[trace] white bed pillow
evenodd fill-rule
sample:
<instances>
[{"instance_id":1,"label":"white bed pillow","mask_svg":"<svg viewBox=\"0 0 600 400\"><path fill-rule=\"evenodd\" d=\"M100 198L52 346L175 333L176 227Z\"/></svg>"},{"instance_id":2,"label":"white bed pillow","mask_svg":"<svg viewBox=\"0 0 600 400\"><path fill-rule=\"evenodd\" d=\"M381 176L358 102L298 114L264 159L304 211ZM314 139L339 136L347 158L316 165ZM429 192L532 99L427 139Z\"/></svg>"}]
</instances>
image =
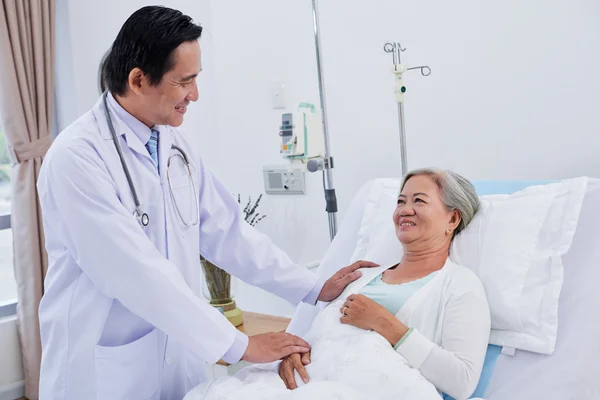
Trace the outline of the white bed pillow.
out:
<instances>
[{"instance_id":1,"label":"white bed pillow","mask_svg":"<svg viewBox=\"0 0 600 400\"><path fill-rule=\"evenodd\" d=\"M486 290L492 318L492 329L490 343L549 355L554 351L558 321L558 303L563 277L562 257L570 247L578 220L587 184L587 178L576 178L557 183L530 187L510 195L497 195L481 196L481 208L469 226L455 238L449 257L455 262L471 269L479 276ZM396 179L380 179L375 181L368 196L355 250L352 260L364 259L387 265L397 263L402 257L402 247L396 237L392 218L401 181Z\"/></svg>"}]
</instances>

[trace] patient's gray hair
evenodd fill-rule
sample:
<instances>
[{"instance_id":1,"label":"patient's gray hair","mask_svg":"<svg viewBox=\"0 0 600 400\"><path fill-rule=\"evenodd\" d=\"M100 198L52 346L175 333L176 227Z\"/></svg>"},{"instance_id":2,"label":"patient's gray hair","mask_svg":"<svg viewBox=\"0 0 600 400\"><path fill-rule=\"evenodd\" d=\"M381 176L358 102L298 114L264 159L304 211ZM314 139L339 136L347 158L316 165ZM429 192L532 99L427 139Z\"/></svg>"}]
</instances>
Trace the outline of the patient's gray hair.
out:
<instances>
[{"instance_id":1,"label":"patient's gray hair","mask_svg":"<svg viewBox=\"0 0 600 400\"><path fill-rule=\"evenodd\" d=\"M440 196L443 202L449 211L457 210L461 217L461 221L454 233L454 236L467 227L474 217L479 207L480 203L479 198L474 187L470 181L455 172L433 168L424 168L411 171L404 177L400 190L402 191L407 181L412 177L425 175L431 177L438 187L440 191Z\"/></svg>"}]
</instances>

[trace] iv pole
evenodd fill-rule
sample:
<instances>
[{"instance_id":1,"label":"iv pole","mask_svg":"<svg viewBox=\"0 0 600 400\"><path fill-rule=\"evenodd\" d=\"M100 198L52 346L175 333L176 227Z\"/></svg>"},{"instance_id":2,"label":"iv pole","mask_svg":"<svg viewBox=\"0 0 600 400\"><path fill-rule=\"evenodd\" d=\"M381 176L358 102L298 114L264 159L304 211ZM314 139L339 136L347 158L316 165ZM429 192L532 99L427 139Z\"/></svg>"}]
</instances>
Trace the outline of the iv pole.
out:
<instances>
[{"instance_id":1,"label":"iv pole","mask_svg":"<svg viewBox=\"0 0 600 400\"><path fill-rule=\"evenodd\" d=\"M319 90L324 140L325 144L325 155L324 159L318 160L311 160L308 164L308 171L313 172L323 169L324 188L326 204L326 212L328 212L330 239L333 240L337 232L337 223L336 214L338 210L337 204L337 200L332 177L333 160L331 154L326 107L326 99L324 83L324 74L322 68L322 61L317 0L312 0L313 25L314 29L316 55Z\"/></svg>"},{"instance_id":2,"label":"iv pole","mask_svg":"<svg viewBox=\"0 0 600 400\"><path fill-rule=\"evenodd\" d=\"M327 214L328 212L330 239L333 240L337 232L337 223L336 214L338 210L336 194L333 183L332 170L334 166L330 146L324 80L322 61L318 7L318 0L312 0L313 25L314 31L317 68L322 120L325 149L325 157L321 159L313 159L308 162L307 168L311 173L322 169ZM401 52L406 51L400 44L401 43L385 43L384 51L393 54L393 71L395 83L395 95L398 106L399 129L402 165L402 176L407 173L406 141L404 119L404 95L406 88L403 84L402 75L409 70L419 69L423 76L429 76L432 70L427 66L412 67L408 68L401 63Z\"/></svg>"},{"instance_id":3,"label":"iv pole","mask_svg":"<svg viewBox=\"0 0 600 400\"><path fill-rule=\"evenodd\" d=\"M395 87L394 91L398 109L399 129L401 160L401 171L403 176L408 172L407 167L407 161L406 142L404 118L404 93L406 92L406 88L403 83L402 76L406 71L420 69L421 74L428 77L431 73L431 69L427 66L421 66L408 68L401 63L401 52L407 50L401 46L397 41L396 43L386 43L384 46L384 51L393 55L393 68L392 72L394 76Z\"/></svg>"}]
</instances>

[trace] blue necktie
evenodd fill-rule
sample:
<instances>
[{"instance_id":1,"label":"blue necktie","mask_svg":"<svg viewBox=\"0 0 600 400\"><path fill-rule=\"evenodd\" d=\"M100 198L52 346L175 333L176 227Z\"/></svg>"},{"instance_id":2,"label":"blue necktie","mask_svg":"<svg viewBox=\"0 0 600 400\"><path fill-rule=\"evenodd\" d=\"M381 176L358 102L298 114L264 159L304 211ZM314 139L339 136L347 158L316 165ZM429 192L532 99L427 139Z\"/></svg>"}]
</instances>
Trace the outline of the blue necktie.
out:
<instances>
[{"instance_id":1,"label":"blue necktie","mask_svg":"<svg viewBox=\"0 0 600 400\"><path fill-rule=\"evenodd\" d=\"M156 167L158 168L158 131L154 130L151 130L151 135L149 140L145 145Z\"/></svg>"}]
</instances>

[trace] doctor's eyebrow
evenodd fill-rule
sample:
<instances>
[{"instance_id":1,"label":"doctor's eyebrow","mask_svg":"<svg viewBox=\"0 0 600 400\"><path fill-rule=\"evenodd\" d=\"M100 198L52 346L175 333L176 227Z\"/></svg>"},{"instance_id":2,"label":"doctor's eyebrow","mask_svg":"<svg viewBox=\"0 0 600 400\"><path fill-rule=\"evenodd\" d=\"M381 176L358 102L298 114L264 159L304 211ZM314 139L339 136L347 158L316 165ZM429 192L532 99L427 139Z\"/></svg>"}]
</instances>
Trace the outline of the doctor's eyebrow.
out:
<instances>
[{"instance_id":1,"label":"doctor's eyebrow","mask_svg":"<svg viewBox=\"0 0 600 400\"><path fill-rule=\"evenodd\" d=\"M181 79L180 82L183 82L190 81L198 76L201 71L202 73L202 68L198 73L186 76Z\"/></svg>"},{"instance_id":2,"label":"doctor's eyebrow","mask_svg":"<svg viewBox=\"0 0 600 400\"><path fill-rule=\"evenodd\" d=\"M190 81L197 77L199 75L197 74L192 74L194 75L190 75L185 77L180 80L180 82L185 82Z\"/></svg>"}]
</instances>

